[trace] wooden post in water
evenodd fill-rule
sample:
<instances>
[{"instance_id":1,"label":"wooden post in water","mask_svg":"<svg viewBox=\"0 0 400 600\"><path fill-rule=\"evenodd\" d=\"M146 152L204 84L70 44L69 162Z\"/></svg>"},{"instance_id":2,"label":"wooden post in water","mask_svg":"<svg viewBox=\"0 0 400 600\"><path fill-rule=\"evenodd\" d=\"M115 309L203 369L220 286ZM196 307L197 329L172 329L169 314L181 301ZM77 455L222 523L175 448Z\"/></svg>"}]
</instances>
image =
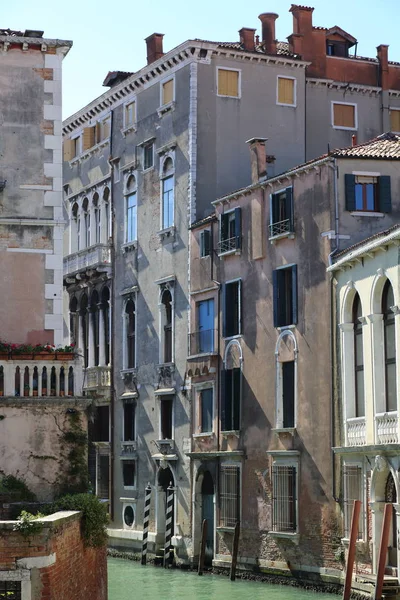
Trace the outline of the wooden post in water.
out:
<instances>
[{"instance_id":1,"label":"wooden post in water","mask_svg":"<svg viewBox=\"0 0 400 600\"><path fill-rule=\"evenodd\" d=\"M375 590L373 600L381 600L382 594L384 576L389 537L392 513L393 508L391 504L385 504L385 508L384 513L378 559L378 565L376 577Z\"/></svg>"},{"instance_id":2,"label":"wooden post in water","mask_svg":"<svg viewBox=\"0 0 400 600\"><path fill-rule=\"evenodd\" d=\"M171 482L169 487L167 489L167 496L166 519L165 546L164 547L164 568L167 568L172 562L173 557L172 542L173 513L174 493L174 489Z\"/></svg>"},{"instance_id":3,"label":"wooden post in water","mask_svg":"<svg viewBox=\"0 0 400 600\"><path fill-rule=\"evenodd\" d=\"M200 576L203 574L204 564L206 546L207 536L207 521L205 518L202 523L202 533L200 545L200 551L198 569L198 575Z\"/></svg>"},{"instance_id":4,"label":"wooden post in water","mask_svg":"<svg viewBox=\"0 0 400 600\"><path fill-rule=\"evenodd\" d=\"M238 521L235 526L233 544L231 565L230 580L235 582L238 550L239 543L240 529L240 525Z\"/></svg>"},{"instance_id":5,"label":"wooden post in water","mask_svg":"<svg viewBox=\"0 0 400 600\"><path fill-rule=\"evenodd\" d=\"M142 565L146 565L147 555L147 551L148 533L150 512L151 492L151 486L149 481L145 489L145 503L144 508L143 531L142 553L141 562Z\"/></svg>"},{"instance_id":6,"label":"wooden post in water","mask_svg":"<svg viewBox=\"0 0 400 600\"><path fill-rule=\"evenodd\" d=\"M348 555L346 569L346 573L345 584L343 594L343 600L350 600L352 579L353 570L356 550L356 542L358 538L359 524L359 519L361 507L361 501L357 500L354 500L351 523L351 530L349 544Z\"/></svg>"}]
</instances>

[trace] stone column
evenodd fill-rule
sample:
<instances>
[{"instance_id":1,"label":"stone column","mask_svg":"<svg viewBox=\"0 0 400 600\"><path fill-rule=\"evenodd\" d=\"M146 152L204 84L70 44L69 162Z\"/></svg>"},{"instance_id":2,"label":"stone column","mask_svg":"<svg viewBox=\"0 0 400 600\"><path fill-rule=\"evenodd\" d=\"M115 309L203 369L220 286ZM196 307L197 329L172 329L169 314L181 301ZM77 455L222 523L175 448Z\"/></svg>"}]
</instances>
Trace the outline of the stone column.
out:
<instances>
[{"instance_id":1,"label":"stone column","mask_svg":"<svg viewBox=\"0 0 400 600\"><path fill-rule=\"evenodd\" d=\"M93 313L90 306L88 314L89 314L88 325L88 367L93 367L94 365L94 337L93 318Z\"/></svg>"},{"instance_id":2,"label":"stone column","mask_svg":"<svg viewBox=\"0 0 400 600\"><path fill-rule=\"evenodd\" d=\"M371 355L364 357L365 364L371 364L372 368L371 372L372 394L372 405L368 407L368 415L371 415L374 423L374 432L373 443L378 443L375 422L375 418L377 414L385 412L386 408L385 376L384 357L384 343L383 320L383 314L372 314L368 316L370 323L370 328L369 326Z\"/></svg>"},{"instance_id":3,"label":"stone column","mask_svg":"<svg viewBox=\"0 0 400 600\"><path fill-rule=\"evenodd\" d=\"M339 326L341 333L341 363L340 367L343 409L343 413L345 437L345 445L348 445L347 434L347 419L355 416L355 392L354 347L354 327L353 323L341 323Z\"/></svg>"},{"instance_id":4,"label":"stone column","mask_svg":"<svg viewBox=\"0 0 400 600\"><path fill-rule=\"evenodd\" d=\"M104 316L103 309L104 305L101 303L98 304L99 328L98 332L99 338L99 366L105 366L105 345L106 341L105 339Z\"/></svg>"},{"instance_id":5,"label":"stone column","mask_svg":"<svg viewBox=\"0 0 400 600\"><path fill-rule=\"evenodd\" d=\"M382 528L383 518L385 502L370 502L370 506L372 515L372 530L373 552L373 573L376 573L378 556L380 540Z\"/></svg>"}]
</instances>

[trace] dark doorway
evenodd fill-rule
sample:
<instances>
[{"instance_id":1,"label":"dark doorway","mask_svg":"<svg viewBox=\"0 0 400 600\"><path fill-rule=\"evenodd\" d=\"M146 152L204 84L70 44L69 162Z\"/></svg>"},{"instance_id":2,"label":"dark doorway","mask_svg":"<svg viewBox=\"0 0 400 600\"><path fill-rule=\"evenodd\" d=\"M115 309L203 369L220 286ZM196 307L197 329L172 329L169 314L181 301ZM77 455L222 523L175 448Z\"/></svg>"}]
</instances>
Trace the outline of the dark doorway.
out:
<instances>
[{"instance_id":1,"label":"dark doorway","mask_svg":"<svg viewBox=\"0 0 400 600\"><path fill-rule=\"evenodd\" d=\"M214 485L212 477L209 471L205 471L203 478L201 490L202 500L202 522L205 518L207 521L207 537L205 559L206 564L211 564L212 562L214 551Z\"/></svg>"}]
</instances>

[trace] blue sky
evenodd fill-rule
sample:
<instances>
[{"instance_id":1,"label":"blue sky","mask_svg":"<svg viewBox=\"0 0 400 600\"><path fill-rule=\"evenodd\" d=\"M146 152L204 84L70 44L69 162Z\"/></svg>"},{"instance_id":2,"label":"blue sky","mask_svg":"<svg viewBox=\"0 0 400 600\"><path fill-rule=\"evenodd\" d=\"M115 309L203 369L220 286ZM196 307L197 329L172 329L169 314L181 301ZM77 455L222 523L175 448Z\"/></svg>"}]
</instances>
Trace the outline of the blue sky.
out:
<instances>
[{"instance_id":1,"label":"blue sky","mask_svg":"<svg viewBox=\"0 0 400 600\"><path fill-rule=\"evenodd\" d=\"M260 34L258 15L263 12L275 12L279 14L277 22L277 39L284 40L292 31L292 15L288 12L292 0L253 0L249 2L204 0L190 3L184 0L149 0L145 2L130 0L117 0L113 2L101 0L68 0L64 2L45 0L21 0L2 4L1 11L1 27L15 29L43 29L46 37L72 40L74 45L64 62L63 103L63 115L65 119L106 90L101 84L109 70L137 71L146 63L146 52L144 38L154 32L164 33L164 51L168 50L188 39L198 38L219 41L238 41L238 30L243 26L256 28ZM398 25L399 0L317 0L310 3L315 9L313 16L314 25L329 26L338 25L358 39L358 54L366 56L376 56L376 46L382 43L389 44L389 60L400 61L400 39Z\"/></svg>"}]
</instances>

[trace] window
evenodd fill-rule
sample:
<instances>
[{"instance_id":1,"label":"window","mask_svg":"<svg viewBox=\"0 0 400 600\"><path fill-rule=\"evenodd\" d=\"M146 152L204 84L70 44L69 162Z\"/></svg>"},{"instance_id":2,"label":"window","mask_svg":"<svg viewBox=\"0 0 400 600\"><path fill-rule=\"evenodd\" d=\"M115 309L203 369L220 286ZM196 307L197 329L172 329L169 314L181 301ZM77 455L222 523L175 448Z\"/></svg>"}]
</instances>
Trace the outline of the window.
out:
<instances>
[{"instance_id":1,"label":"window","mask_svg":"<svg viewBox=\"0 0 400 600\"><path fill-rule=\"evenodd\" d=\"M354 130L358 128L357 121L357 107L355 104L341 103L332 102L332 123L333 127L341 129L349 129Z\"/></svg>"},{"instance_id":2,"label":"window","mask_svg":"<svg viewBox=\"0 0 400 600\"><path fill-rule=\"evenodd\" d=\"M282 327L297 324L297 265L287 267L273 270L273 283L274 327Z\"/></svg>"},{"instance_id":3,"label":"window","mask_svg":"<svg viewBox=\"0 0 400 600\"><path fill-rule=\"evenodd\" d=\"M82 145L81 142L81 138L80 136L75 138L72 141L72 148L73 158L78 156L80 155L82 151L81 149Z\"/></svg>"},{"instance_id":4,"label":"window","mask_svg":"<svg viewBox=\"0 0 400 600\"><path fill-rule=\"evenodd\" d=\"M105 286L102 291L101 297L102 307L103 329L103 333L104 337L101 341L104 345L104 364L109 366L110 362L110 302L109 304L110 296L110 292L109 287Z\"/></svg>"},{"instance_id":5,"label":"window","mask_svg":"<svg viewBox=\"0 0 400 600\"><path fill-rule=\"evenodd\" d=\"M271 238L287 235L294 232L293 215L293 197L292 188L289 187L271 195L270 216L269 234Z\"/></svg>"},{"instance_id":6,"label":"window","mask_svg":"<svg viewBox=\"0 0 400 600\"><path fill-rule=\"evenodd\" d=\"M134 488L136 483L136 461L132 460L128 460L124 459L122 461L123 479L123 483L124 487L129 488Z\"/></svg>"},{"instance_id":7,"label":"window","mask_svg":"<svg viewBox=\"0 0 400 600\"><path fill-rule=\"evenodd\" d=\"M166 105L172 103L174 99L174 81L175 80L171 79L161 84L163 85L162 86L162 105Z\"/></svg>"},{"instance_id":8,"label":"window","mask_svg":"<svg viewBox=\"0 0 400 600\"><path fill-rule=\"evenodd\" d=\"M21 581L12 581L6 580L4 581L0 580L0 598L4 598L8 600L22 600Z\"/></svg>"},{"instance_id":9,"label":"window","mask_svg":"<svg viewBox=\"0 0 400 600\"><path fill-rule=\"evenodd\" d=\"M240 71L236 70L217 68L218 86L218 96L234 97L236 98L240 97Z\"/></svg>"},{"instance_id":10,"label":"window","mask_svg":"<svg viewBox=\"0 0 400 600\"><path fill-rule=\"evenodd\" d=\"M228 465L222 464L220 467L220 475L219 479L220 483L219 506L219 526L233 528L237 522L240 522L240 466Z\"/></svg>"},{"instance_id":11,"label":"window","mask_svg":"<svg viewBox=\"0 0 400 600\"><path fill-rule=\"evenodd\" d=\"M297 530L297 466L284 464L280 464L276 461L272 467L272 531L284 533L295 533Z\"/></svg>"},{"instance_id":12,"label":"window","mask_svg":"<svg viewBox=\"0 0 400 600\"><path fill-rule=\"evenodd\" d=\"M171 158L167 158L164 163L163 167L162 190L162 229L173 227L174 223L174 185L173 162Z\"/></svg>"},{"instance_id":13,"label":"window","mask_svg":"<svg viewBox=\"0 0 400 600\"><path fill-rule=\"evenodd\" d=\"M394 132L400 132L400 109L390 109L390 115L391 131Z\"/></svg>"},{"instance_id":14,"label":"window","mask_svg":"<svg viewBox=\"0 0 400 600\"><path fill-rule=\"evenodd\" d=\"M200 257L203 258L209 256L211 251L211 234L210 230L205 230L200 232Z\"/></svg>"},{"instance_id":15,"label":"window","mask_svg":"<svg viewBox=\"0 0 400 600\"><path fill-rule=\"evenodd\" d=\"M89 437L92 442L108 442L110 438L109 423L109 406L97 406L94 410L94 420L92 425L89 421L89 425L90 433Z\"/></svg>"},{"instance_id":16,"label":"window","mask_svg":"<svg viewBox=\"0 0 400 600\"><path fill-rule=\"evenodd\" d=\"M345 192L346 210L351 211L370 212L374 212L378 211L386 213L391 212L391 183L390 176L386 176L345 174Z\"/></svg>"},{"instance_id":17,"label":"window","mask_svg":"<svg viewBox=\"0 0 400 600\"><path fill-rule=\"evenodd\" d=\"M235 208L234 210L221 214L220 219L220 238L218 246L219 253L222 254L238 250L241 248L241 208Z\"/></svg>"},{"instance_id":18,"label":"window","mask_svg":"<svg viewBox=\"0 0 400 600\"><path fill-rule=\"evenodd\" d=\"M144 170L151 169L154 165L154 145L153 141L148 143L144 144L143 150L144 160Z\"/></svg>"},{"instance_id":19,"label":"window","mask_svg":"<svg viewBox=\"0 0 400 600\"><path fill-rule=\"evenodd\" d=\"M93 366L99 366L99 352L100 348L99 331L99 318L100 314L99 309L99 297L98 293L95 289L92 293L90 303L90 307L92 326L92 341L93 345L92 349L93 355Z\"/></svg>"},{"instance_id":20,"label":"window","mask_svg":"<svg viewBox=\"0 0 400 600\"><path fill-rule=\"evenodd\" d=\"M107 118L100 121L96 124L96 142L97 144L105 140L110 137L111 120L109 116Z\"/></svg>"},{"instance_id":21,"label":"window","mask_svg":"<svg viewBox=\"0 0 400 600\"><path fill-rule=\"evenodd\" d=\"M160 432L162 440L168 440L173 439L172 431L173 411L173 398L169 396L162 396L160 400Z\"/></svg>"},{"instance_id":22,"label":"window","mask_svg":"<svg viewBox=\"0 0 400 600\"><path fill-rule=\"evenodd\" d=\"M82 241L82 249L90 247L91 239L90 224L91 224L89 208L89 202L87 198L85 198L82 203L83 219L83 231L81 231L82 223L82 219L80 219L79 225L79 229L78 236L81 243Z\"/></svg>"},{"instance_id":23,"label":"window","mask_svg":"<svg viewBox=\"0 0 400 600\"><path fill-rule=\"evenodd\" d=\"M295 425L295 361L281 362L282 374L282 392L283 424L283 428L293 428Z\"/></svg>"},{"instance_id":24,"label":"window","mask_svg":"<svg viewBox=\"0 0 400 600\"><path fill-rule=\"evenodd\" d=\"M84 362L84 366L88 368L89 350L89 323L88 300L87 295L83 294L81 298L80 305L81 336L82 346L83 344Z\"/></svg>"},{"instance_id":25,"label":"window","mask_svg":"<svg viewBox=\"0 0 400 600\"><path fill-rule=\"evenodd\" d=\"M222 373L222 409L221 413L222 427L222 431L240 431L240 415L241 393L241 371L240 367L236 367L224 370Z\"/></svg>"},{"instance_id":26,"label":"window","mask_svg":"<svg viewBox=\"0 0 400 600\"><path fill-rule=\"evenodd\" d=\"M332 41L328 40L326 44L326 54L329 56L348 57L349 46L346 42Z\"/></svg>"},{"instance_id":27,"label":"window","mask_svg":"<svg viewBox=\"0 0 400 600\"><path fill-rule=\"evenodd\" d=\"M282 77L278 76L277 81L277 103L287 106L296 106L296 80L293 78Z\"/></svg>"},{"instance_id":28,"label":"window","mask_svg":"<svg viewBox=\"0 0 400 600\"><path fill-rule=\"evenodd\" d=\"M230 337L242 334L241 325L241 280L226 283L223 288L224 292L224 303L223 326L223 337Z\"/></svg>"},{"instance_id":29,"label":"window","mask_svg":"<svg viewBox=\"0 0 400 600\"><path fill-rule=\"evenodd\" d=\"M363 496L362 489L362 468L359 466L352 466L346 465L343 470L344 482L344 497L343 501L344 521L344 538L350 538L351 527L351 523L354 500L362 500ZM360 513L358 539L363 539L363 517Z\"/></svg>"},{"instance_id":30,"label":"window","mask_svg":"<svg viewBox=\"0 0 400 600\"><path fill-rule=\"evenodd\" d=\"M172 362L172 344L173 340L172 335L172 299L171 292L167 289L163 292L161 301L162 307L162 363L168 363Z\"/></svg>"},{"instance_id":31,"label":"window","mask_svg":"<svg viewBox=\"0 0 400 600\"><path fill-rule=\"evenodd\" d=\"M123 441L135 441L135 419L136 405L131 402L125 402L124 405L124 417L123 415L124 420Z\"/></svg>"},{"instance_id":32,"label":"window","mask_svg":"<svg viewBox=\"0 0 400 600\"><path fill-rule=\"evenodd\" d=\"M101 243L101 211L99 203L99 198L97 194L95 194L93 199L94 215L95 239L95 243L97 244Z\"/></svg>"},{"instance_id":33,"label":"window","mask_svg":"<svg viewBox=\"0 0 400 600\"><path fill-rule=\"evenodd\" d=\"M397 411L397 397L396 374L396 361L395 316L391 308L395 305L392 285L388 279L385 285L382 297L382 308L384 328L384 348L385 362L386 412Z\"/></svg>"},{"instance_id":34,"label":"window","mask_svg":"<svg viewBox=\"0 0 400 600\"><path fill-rule=\"evenodd\" d=\"M199 396L199 425L198 429L200 433L209 433L213 431L213 388L205 388L200 391Z\"/></svg>"},{"instance_id":35,"label":"window","mask_svg":"<svg viewBox=\"0 0 400 600\"><path fill-rule=\"evenodd\" d=\"M363 350L363 339L362 308L360 298L358 294L356 294L353 303L354 344L354 351L355 383L355 416L360 417L365 416L364 383L364 373Z\"/></svg>"},{"instance_id":36,"label":"window","mask_svg":"<svg viewBox=\"0 0 400 600\"><path fill-rule=\"evenodd\" d=\"M126 224L125 243L129 243L137 240L137 204L136 181L134 177L130 176L127 182L126 189L127 193L125 201L126 203Z\"/></svg>"},{"instance_id":37,"label":"window","mask_svg":"<svg viewBox=\"0 0 400 600\"><path fill-rule=\"evenodd\" d=\"M136 328L136 322L135 303L131 297L127 302L125 307L126 323L126 367L127 369L135 368L136 350L135 338Z\"/></svg>"},{"instance_id":38,"label":"window","mask_svg":"<svg viewBox=\"0 0 400 600\"><path fill-rule=\"evenodd\" d=\"M214 299L208 299L198 303L197 306L198 330L198 342L195 354L214 352Z\"/></svg>"},{"instance_id":39,"label":"window","mask_svg":"<svg viewBox=\"0 0 400 600\"><path fill-rule=\"evenodd\" d=\"M133 101L126 105L125 104L124 123L125 128L126 128L130 127L136 123L136 103L137 102Z\"/></svg>"}]
</instances>

